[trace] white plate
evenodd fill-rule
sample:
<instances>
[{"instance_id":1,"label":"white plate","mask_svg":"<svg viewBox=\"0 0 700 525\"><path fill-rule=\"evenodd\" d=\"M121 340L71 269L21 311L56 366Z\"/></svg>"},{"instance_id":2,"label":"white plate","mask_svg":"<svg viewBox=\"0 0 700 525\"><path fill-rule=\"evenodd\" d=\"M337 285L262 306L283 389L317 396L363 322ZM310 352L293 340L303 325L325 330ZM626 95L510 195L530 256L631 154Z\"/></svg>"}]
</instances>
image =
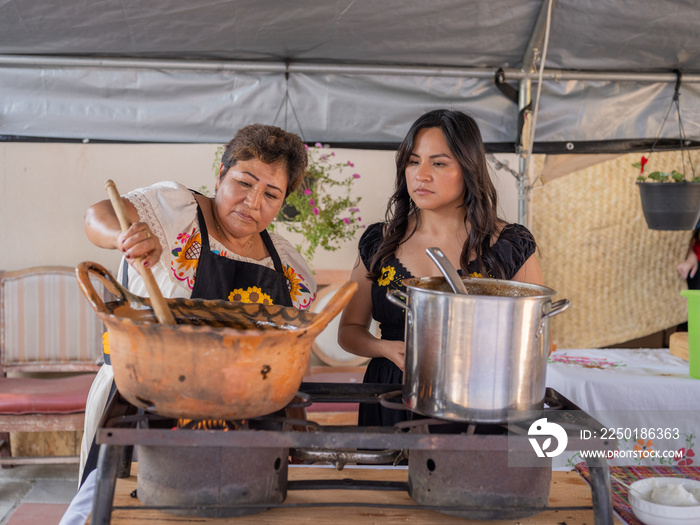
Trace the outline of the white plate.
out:
<instances>
[{"instance_id":1,"label":"white plate","mask_svg":"<svg viewBox=\"0 0 700 525\"><path fill-rule=\"evenodd\" d=\"M700 481L690 479L674 477L653 477L637 481L631 484L629 492L629 503L636 517L646 525L700 525L700 505L694 506L675 506L653 503L647 499L655 487L682 484L686 490L700 489Z\"/></svg>"}]
</instances>

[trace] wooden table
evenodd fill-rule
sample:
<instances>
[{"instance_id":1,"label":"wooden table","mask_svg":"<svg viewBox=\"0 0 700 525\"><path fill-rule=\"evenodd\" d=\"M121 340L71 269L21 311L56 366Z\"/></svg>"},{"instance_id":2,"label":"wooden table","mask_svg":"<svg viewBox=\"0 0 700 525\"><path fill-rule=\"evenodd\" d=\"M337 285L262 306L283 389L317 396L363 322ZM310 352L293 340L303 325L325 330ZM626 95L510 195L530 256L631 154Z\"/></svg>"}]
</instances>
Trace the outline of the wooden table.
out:
<instances>
[{"instance_id":1,"label":"wooden table","mask_svg":"<svg viewBox=\"0 0 700 525\"><path fill-rule=\"evenodd\" d=\"M293 525L353 523L357 525L371 523L392 524L403 523L460 524L487 523L493 525L535 524L540 525L593 525L591 491L586 482L574 471L553 471L549 507L589 507L581 510L549 510L528 518L513 520L482 521L457 518L429 510L355 507L295 508L278 508L245 517L218 519L184 517L149 509L135 510L143 506L139 500L129 495L136 487L136 464L133 464L131 478L117 480L114 502L115 507L129 507L129 509L115 509L112 515L112 525L139 525L234 524L238 525L263 523ZM290 490L284 504L297 504L345 501L349 503L356 502L415 505L407 493L386 491ZM322 479L340 479L347 478L373 480L407 481L407 469L367 469L355 468L338 471L334 468L289 466L289 480ZM616 525L623 523L615 518Z\"/></svg>"}]
</instances>

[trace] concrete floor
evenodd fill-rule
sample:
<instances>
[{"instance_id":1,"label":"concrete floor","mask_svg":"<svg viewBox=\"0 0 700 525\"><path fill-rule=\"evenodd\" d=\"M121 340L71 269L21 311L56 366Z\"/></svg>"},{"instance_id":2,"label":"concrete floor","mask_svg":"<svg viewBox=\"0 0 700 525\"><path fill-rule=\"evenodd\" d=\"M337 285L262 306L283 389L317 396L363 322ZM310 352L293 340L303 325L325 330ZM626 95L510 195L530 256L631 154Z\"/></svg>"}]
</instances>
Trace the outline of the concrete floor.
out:
<instances>
[{"instance_id":1,"label":"concrete floor","mask_svg":"<svg viewBox=\"0 0 700 525\"><path fill-rule=\"evenodd\" d=\"M69 503L77 492L78 476L78 464L60 465L21 465L6 469L0 467L0 525L57 525Z\"/></svg>"}]
</instances>

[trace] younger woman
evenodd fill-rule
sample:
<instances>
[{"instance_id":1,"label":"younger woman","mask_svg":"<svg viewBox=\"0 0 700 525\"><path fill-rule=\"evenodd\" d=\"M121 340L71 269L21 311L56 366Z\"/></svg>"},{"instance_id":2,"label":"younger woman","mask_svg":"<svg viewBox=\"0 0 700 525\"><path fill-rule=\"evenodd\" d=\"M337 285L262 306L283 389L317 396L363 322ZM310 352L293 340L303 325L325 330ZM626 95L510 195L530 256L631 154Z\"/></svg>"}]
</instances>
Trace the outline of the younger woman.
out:
<instances>
[{"instance_id":1,"label":"younger woman","mask_svg":"<svg viewBox=\"0 0 700 525\"><path fill-rule=\"evenodd\" d=\"M396 153L397 172L394 193L390 198L385 222L369 226L359 241L359 255L351 276L359 285L359 289L342 314L338 337L341 347L354 354L371 358L364 379L365 383L403 384L404 352L405 311L391 303L385 298L389 288L404 289L401 283L405 278L442 275L438 268L426 254L426 247L439 247L461 274L542 284L542 274L535 254L536 244L532 235L523 225L506 223L497 216L497 194L488 172L484 146L478 126L472 118L459 111L435 110L422 115L412 126ZM409 412L386 409L377 404L361 404L358 423L362 426L393 425L410 417ZM373 318L379 322L381 339L374 337L368 329Z\"/></svg>"}]
</instances>

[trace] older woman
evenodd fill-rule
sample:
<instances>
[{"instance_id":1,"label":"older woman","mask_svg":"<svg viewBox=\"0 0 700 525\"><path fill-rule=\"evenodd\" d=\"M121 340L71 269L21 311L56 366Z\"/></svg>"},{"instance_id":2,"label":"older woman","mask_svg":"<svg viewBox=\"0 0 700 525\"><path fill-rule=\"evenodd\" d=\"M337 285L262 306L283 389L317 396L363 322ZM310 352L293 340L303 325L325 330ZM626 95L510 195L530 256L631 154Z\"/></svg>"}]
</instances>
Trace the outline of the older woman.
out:
<instances>
[{"instance_id":1,"label":"older woman","mask_svg":"<svg viewBox=\"0 0 700 525\"><path fill-rule=\"evenodd\" d=\"M254 124L241 129L225 148L213 198L198 194L175 182L165 182L130 192L122 198L133 225L123 234L109 199L102 201L89 208L86 214L85 225L88 238L99 247L121 250L127 263L143 256L143 266L150 268L164 297L186 297L263 303L307 308L315 297L316 285L309 267L291 244L279 235L267 233L266 228L279 212L286 197L302 182L308 161L305 147L299 138L276 127ZM113 371L108 364L103 366L90 392L81 455L81 481L95 468L97 448L93 445L97 424L113 386ZM129 290L138 295L147 296L144 281L130 265L126 277Z\"/></svg>"}]
</instances>

